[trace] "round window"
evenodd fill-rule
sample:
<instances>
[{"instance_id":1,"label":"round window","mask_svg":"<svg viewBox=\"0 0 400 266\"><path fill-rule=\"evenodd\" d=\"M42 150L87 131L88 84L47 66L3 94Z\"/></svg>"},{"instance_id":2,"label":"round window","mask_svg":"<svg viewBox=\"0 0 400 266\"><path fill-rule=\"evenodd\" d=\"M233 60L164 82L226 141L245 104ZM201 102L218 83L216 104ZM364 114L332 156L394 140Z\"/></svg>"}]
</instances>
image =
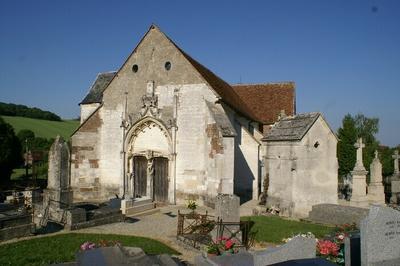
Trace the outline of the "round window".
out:
<instances>
[{"instance_id":1,"label":"round window","mask_svg":"<svg viewBox=\"0 0 400 266\"><path fill-rule=\"evenodd\" d=\"M136 64L135 63L132 67L132 70L135 74L138 70L138 65Z\"/></svg>"},{"instance_id":2,"label":"round window","mask_svg":"<svg viewBox=\"0 0 400 266\"><path fill-rule=\"evenodd\" d=\"M168 72L171 68L171 62L167 61L165 64L165 68Z\"/></svg>"}]
</instances>

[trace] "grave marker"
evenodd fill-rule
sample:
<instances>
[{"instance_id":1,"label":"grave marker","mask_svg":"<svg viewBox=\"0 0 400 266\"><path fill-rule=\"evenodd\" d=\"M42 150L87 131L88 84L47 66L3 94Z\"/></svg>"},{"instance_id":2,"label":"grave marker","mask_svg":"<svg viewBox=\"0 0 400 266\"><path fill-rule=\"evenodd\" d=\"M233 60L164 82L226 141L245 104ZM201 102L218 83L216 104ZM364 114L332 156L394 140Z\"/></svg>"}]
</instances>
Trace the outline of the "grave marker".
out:
<instances>
[{"instance_id":1,"label":"grave marker","mask_svg":"<svg viewBox=\"0 0 400 266\"><path fill-rule=\"evenodd\" d=\"M391 208L375 205L373 205L370 209L368 216L361 222L360 232L361 246L361 265L400 265L400 212Z\"/></svg>"}]
</instances>

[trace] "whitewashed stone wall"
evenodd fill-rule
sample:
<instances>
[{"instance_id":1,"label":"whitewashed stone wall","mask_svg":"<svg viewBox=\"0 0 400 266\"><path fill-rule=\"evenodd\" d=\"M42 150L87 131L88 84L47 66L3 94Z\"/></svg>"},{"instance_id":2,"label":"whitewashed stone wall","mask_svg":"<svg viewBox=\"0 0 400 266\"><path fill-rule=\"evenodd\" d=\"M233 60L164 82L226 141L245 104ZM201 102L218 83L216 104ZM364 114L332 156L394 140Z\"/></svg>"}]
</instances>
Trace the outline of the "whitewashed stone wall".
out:
<instances>
[{"instance_id":1,"label":"whitewashed stone wall","mask_svg":"<svg viewBox=\"0 0 400 266\"><path fill-rule=\"evenodd\" d=\"M254 137L245 127L240 125L240 134L237 134L239 138L236 155L240 158L236 161L235 170L235 178L238 195L246 195L252 199L258 199L259 191L259 163L260 149L261 143L257 141ZM243 160L239 159L243 157Z\"/></svg>"},{"instance_id":2,"label":"whitewashed stone wall","mask_svg":"<svg viewBox=\"0 0 400 266\"><path fill-rule=\"evenodd\" d=\"M218 187L219 181L215 175L217 173L211 171L207 173L207 164L210 153L209 140L207 136L207 108L205 100L215 102L217 99L214 93L205 84L183 85L179 91L179 99L177 117L177 124L178 128L177 135L177 156L176 177L178 202L182 202L189 197L197 198L201 201L208 193L208 188L211 188L210 195L215 193ZM222 155L217 155L213 163L222 168L221 160L223 160Z\"/></svg>"},{"instance_id":3,"label":"whitewashed stone wall","mask_svg":"<svg viewBox=\"0 0 400 266\"><path fill-rule=\"evenodd\" d=\"M81 104L80 107L80 124L81 124L97 109L100 105L100 103L93 103L89 104Z\"/></svg>"},{"instance_id":4,"label":"whitewashed stone wall","mask_svg":"<svg viewBox=\"0 0 400 266\"><path fill-rule=\"evenodd\" d=\"M337 204L337 174L338 166L336 154L336 150L337 140L323 119L319 117L312 127L301 141L286 141L268 142L266 149L267 154L265 162L269 176L268 205L279 205L284 215L303 217L307 217L312 205L323 203L330 203ZM320 145L314 146L317 141Z\"/></svg>"}]
</instances>

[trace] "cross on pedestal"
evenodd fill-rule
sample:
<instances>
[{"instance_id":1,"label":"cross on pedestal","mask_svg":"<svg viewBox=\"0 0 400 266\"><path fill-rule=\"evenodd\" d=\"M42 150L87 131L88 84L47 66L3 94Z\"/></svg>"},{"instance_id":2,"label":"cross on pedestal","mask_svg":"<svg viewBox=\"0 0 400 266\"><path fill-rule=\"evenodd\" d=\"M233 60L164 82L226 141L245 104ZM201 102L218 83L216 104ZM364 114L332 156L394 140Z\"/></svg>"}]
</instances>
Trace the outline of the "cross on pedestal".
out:
<instances>
[{"instance_id":1,"label":"cross on pedestal","mask_svg":"<svg viewBox=\"0 0 400 266\"><path fill-rule=\"evenodd\" d=\"M399 162L400 156L398 150L395 150L394 155L392 155L392 157L394 160L394 174L397 175L399 174Z\"/></svg>"},{"instance_id":2,"label":"cross on pedestal","mask_svg":"<svg viewBox=\"0 0 400 266\"><path fill-rule=\"evenodd\" d=\"M362 141L362 138L358 138L357 142L354 145L355 148L357 148L357 151L356 164L354 169L360 169L365 170L364 165L363 167L362 150L365 146Z\"/></svg>"}]
</instances>

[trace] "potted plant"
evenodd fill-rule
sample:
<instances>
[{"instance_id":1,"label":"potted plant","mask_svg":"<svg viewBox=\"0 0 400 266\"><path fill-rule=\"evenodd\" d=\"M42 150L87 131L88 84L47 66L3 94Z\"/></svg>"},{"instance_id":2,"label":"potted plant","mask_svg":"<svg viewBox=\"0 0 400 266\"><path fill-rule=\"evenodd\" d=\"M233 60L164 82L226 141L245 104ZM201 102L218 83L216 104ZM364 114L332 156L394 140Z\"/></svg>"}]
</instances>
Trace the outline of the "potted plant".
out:
<instances>
[{"instance_id":1,"label":"potted plant","mask_svg":"<svg viewBox=\"0 0 400 266\"><path fill-rule=\"evenodd\" d=\"M197 204L195 200L189 200L187 206L187 208L191 210L192 212L196 212L195 211L197 207Z\"/></svg>"}]
</instances>

